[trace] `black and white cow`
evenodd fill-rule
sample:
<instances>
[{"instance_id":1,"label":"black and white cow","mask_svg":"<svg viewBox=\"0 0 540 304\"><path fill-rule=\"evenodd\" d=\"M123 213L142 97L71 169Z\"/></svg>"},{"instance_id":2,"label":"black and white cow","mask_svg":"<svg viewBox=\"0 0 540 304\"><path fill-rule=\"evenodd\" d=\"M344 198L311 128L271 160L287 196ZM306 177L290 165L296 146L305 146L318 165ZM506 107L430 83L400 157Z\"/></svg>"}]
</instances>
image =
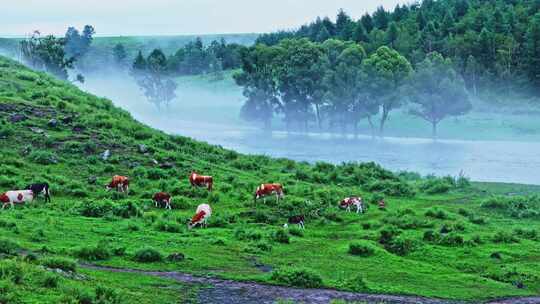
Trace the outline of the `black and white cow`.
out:
<instances>
[{"instance_id":1,"label":"black and white cow","mask_svg":"<svg viewBox=\"0 0 540 304\"><path fill-rule=\"evenodd\" d=\"M25 190L32 190L36 198L39 194L43 194L46 202L51 202L49 184L47 183L37 183L35 184L31 184L26 187L25 186Z\"/></svg>"}]
</instances>

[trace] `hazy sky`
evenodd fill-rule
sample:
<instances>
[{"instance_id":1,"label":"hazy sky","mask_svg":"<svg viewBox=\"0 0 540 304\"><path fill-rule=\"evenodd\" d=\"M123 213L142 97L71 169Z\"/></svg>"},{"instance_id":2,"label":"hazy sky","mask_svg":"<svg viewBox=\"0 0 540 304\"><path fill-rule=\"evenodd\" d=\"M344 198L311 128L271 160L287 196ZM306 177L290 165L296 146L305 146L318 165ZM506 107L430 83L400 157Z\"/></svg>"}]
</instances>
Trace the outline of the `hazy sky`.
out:
<instances>
[{"instance_id":1,"label":"hazy sky","mask_svg":"<svg viewBox=\"0 0 540 304\"><path fill-rule=\"evenodd\" d=\"M412 1L398 0L95 0L91 1L63 0L10 0L3 3L0 13L0 36L24 35L38 28L43 33L63 34L69 25L81 27L85 24L93 24L98 35L150 35L161 34L165 35L184 34L267 32L279 29L294 28L312 20L317 16L330 16L332 19L341 7L356 19L367 11L373 11L380 5L391 9L398 3L408 3Z\"/></svg>"}]
</instances>

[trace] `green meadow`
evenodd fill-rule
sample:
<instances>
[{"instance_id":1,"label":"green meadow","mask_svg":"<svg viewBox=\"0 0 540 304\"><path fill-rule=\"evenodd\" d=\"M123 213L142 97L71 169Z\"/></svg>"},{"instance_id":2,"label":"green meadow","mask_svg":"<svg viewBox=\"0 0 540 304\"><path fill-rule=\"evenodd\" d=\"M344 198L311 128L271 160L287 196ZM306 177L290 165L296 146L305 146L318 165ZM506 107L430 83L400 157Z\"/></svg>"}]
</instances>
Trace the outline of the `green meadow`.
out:
<instances>
[{"instance_id":1,"label":"green meadow","mask_svg":"<svg viewBox=\"0 0 540 304\"><path fill-rule=\"evenodd\" d=\"M161 303L190 302L198 293L197 287L135 274L115 273L86 269L80 265L89 264L135 269L171 271L280 285L315 288L324 287L357 292L415 295L448 299L477 301L503 297L540 294L539 187L507 184L473 183L462 177L423 178L411 172L393 173L373 163L315 164L258 156L248 156L180 136L171 136L135 121L127 112L115 107L111 101L82 92L72 85L30 70L11 60L0 57L0 192L23 187L29 183L47 181L51 186L52 204L39 199L31 204L0 211L0 303ZM258 184L276 181L284 185L286 198L277 204L272 198L254 203L253 193ZM207 229L187 230L186 223L200 203L209 203L214 210ZM352 195L362 196L368 207L366 214L348 213L337 208L339 200ZM187 179L192 170L215 177L214 192L191 188ZM105 191L104 185L116 174L130 176L130 195ZM151 201L152 195L160 190L173 194L173 211L156 209ZM281 228L288 216L306 215L306 230ZM380 210L376 204L383 197L387 203L387 210ZM111 151L108 158L101 156L105 150Z\"/></svg>"}]
</instances>

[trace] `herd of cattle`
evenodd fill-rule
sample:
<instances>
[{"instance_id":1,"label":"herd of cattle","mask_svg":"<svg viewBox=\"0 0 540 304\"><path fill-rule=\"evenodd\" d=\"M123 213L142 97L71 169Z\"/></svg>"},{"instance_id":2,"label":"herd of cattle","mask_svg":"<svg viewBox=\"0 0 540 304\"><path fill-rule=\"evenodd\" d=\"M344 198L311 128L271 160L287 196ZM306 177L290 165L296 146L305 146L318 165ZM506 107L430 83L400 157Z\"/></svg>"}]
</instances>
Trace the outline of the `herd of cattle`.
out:
<instances>
[{"instance_id":1,"label":"herd of cattle","mask_svg":"<svg viewBox=\"0 0 540 304\"><path fill-rule=\"evenodd\" d=\"M3 205L2 210L9 206L14 207L14 204L22 204L32 202L37 195L42 194L46 202L51 202L49 185L48 183L30 184L23 190L8 191L0 195L0 201ZM275 196L277 202L284 197L283 185L276 183L262 184L255 189L254 202L262 198L265 202L268 196ZM207 204L202 204L197 207L195 214L188 224L188 228L190 229L198 225L205 227L212 213L212 208ZM129 195L129 177L123 176L115 175L106 186L107 192L112 189ZM353 207L357 213L364 213L366 207L361 197L349 197L340 201L339 208L346 209L349 213ZM205 187L208 191L212 191L213 187L213 177L200 175L193 171L189 177L190 184L194 187ZM165 192L159 192L154 194L152 199L154 203L155 207L163 207L167 209L172 209L171 205L172 199L171 195ZM305 216L301 215L290 216L284 227L288 227L288 224L294 224L304 229ZM383 199L379 203L379 208L383 209L386 207Z\"/></svg>"}]
</instances>

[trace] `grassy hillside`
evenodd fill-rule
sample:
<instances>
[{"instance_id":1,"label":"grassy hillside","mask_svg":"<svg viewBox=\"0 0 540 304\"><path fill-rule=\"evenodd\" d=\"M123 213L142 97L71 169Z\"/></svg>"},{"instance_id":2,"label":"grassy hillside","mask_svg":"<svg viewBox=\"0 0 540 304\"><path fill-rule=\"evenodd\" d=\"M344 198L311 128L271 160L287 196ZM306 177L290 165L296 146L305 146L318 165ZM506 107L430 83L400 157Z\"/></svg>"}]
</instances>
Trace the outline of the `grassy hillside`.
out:
<instances>
[{"instance_id":1,"label":"grassy hillside","mask_svg":"<svg viewBox=\"0 0 540 304\"><path fill-rule=\"evenodd\" d=\"M0 173L0 191L19 188L31 182L48 181L52 186L53 202L45 205L41 200L28 206L0 211L0 302L96 302L105 297L112 303L170 303L178 300L187 301L197 293L195 285L187 288L172 282L147 278L132 274L110 274L78 267L74 272L73 261L119 267L155 270L171 270L241 280L253 280L267 283L311 287L321 286L361 292L407 294L456 299L477 299L538 294L540 290L540 240L538 236L540 198L528 195L539 189L516 185L470 184L464 179L421 179L411 173L397 175L372 164L315 165L259 156L247 156L182 137L167 135L134 121L128 113L113 106L112 102L80 91L74 86L31 71L12 61L0 57ZM253 203L253 191L261 182L280 182L285 185L286 199L282 202ZM199 203L210 202L214 211L209 228L188 231L185 224ZM338 200L349 195L361 195L371 204L365 215L348 214L336 207ZM216 183L214 193L190 187L186 177L192 169L214 176ZM104 186L114 174L128 175L132 179L130 196L106 192ZM174 195L172 212L155 209L149 198L157 191L168 191ZM306 214L306 231L281 228L287 216ZM387 211L379 210L373 203L384 196L388 205ZM186 259L178 261L166 258L173 253L182 253ZM101 153L110 150L110 158L104 159ZM493 196L496 189L499 196L513 193L513 197ZM49 269L64 268L62 272Z\"/></svg>"}]
</instances>

